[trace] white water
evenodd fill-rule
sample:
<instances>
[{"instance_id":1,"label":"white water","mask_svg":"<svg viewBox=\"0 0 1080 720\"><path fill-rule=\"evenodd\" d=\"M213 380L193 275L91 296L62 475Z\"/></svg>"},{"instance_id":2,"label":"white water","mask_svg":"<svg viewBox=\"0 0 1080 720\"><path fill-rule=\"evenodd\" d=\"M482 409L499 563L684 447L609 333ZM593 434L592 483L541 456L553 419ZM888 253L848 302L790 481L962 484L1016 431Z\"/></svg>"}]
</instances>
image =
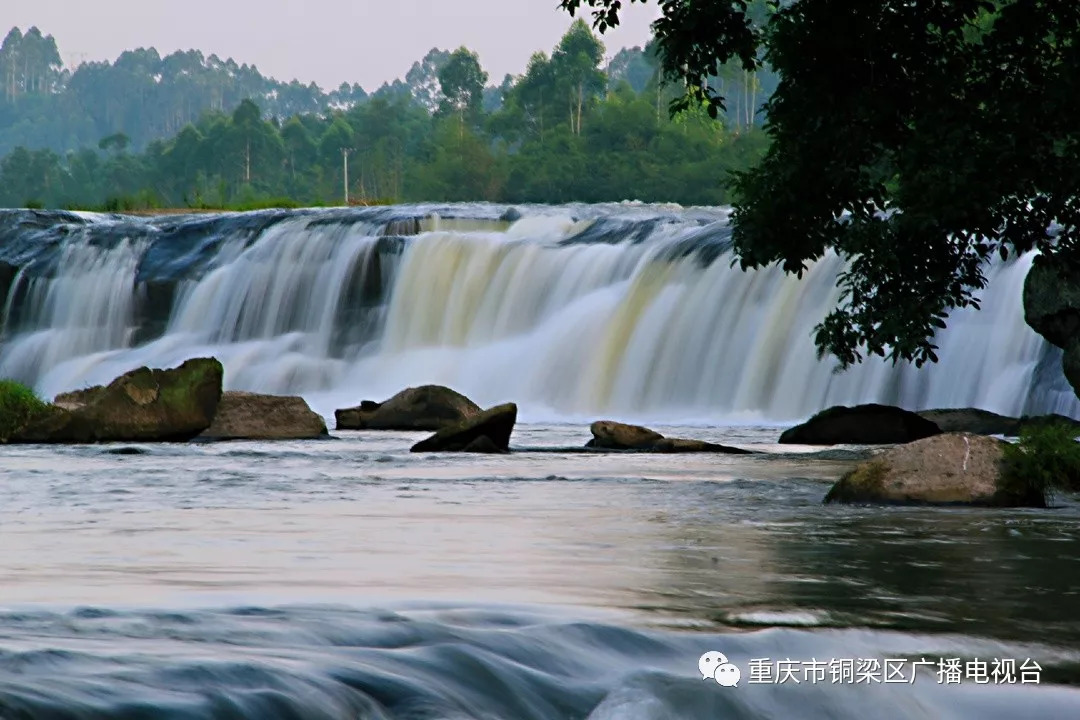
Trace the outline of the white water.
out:
<instances>
[{"instance_id":1,"label":"white water","mask_svg":"<svg viewBox=\"0 0 1080 720\"><path fill-rule=\"evenodd\" d=\"M0 374L29 379L46 395L108 380L137 365L169 366L196 355L214 354L224 362L228 387L275 393L303 393L324 413L369 398L381 399L409 385L431 382L449 384L483 404L516 400L527 418L596 416L736 422L792 420L837 403L886 402L913 408L973 406L1012 415L1030 411L1077 412L1077 399L1066 391L1032 403L1029 396L1045 343L1024 324L1020 294L1031 257L991 267L982 310L956 312L938 338L940 363L923 369L873 360L839 375L832 359L817 360L810 332L838 300L835 279L842 261L829 255L799 281L778 271L740 272L725 255L706 267L697 256L673 253L673 245L702 227L680 219L659 224L644 241L559 245L584 225L566 214L525 217L503 232L477 225L427 223L431 230L409 239L401 258L382 257L376 269L389 295L364 333L344 319L351 284L371 273L376 251L375 228L363 224L310 226L300 216L273 226L246 249L242 237L224 243L207 274L181 288L166 334L147 345L131 347L137 248L128 242L103 250L73 240L54 279L31 279L29 318L0 352Z\"/></svg>"}]
</instances>

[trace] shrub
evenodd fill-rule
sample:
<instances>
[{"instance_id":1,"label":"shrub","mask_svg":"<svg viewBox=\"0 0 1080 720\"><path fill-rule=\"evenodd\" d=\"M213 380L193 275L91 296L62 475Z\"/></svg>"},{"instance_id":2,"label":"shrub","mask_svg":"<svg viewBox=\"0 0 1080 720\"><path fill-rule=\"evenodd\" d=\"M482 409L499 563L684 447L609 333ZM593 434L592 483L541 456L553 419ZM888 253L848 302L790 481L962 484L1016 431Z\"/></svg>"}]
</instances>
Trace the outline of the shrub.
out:
<instances>
[{"instance_id":1,"label":"shrub","mask_svg":"<svg viewBox=\"0 0 1080 720\"><path fill-rule=\"evenodd\" d=\"M1072 425L1060 424L1028 425L1023 428L1018 443L1005 445L1004 451L1001 492L1015 495L1046 498L1056 490L1080 490L1080 445L1076 441L1076 430Z\"/></svg>"},{"instance_id":2,"label":"shrub","mask_svg":"<svg viewBox=\"0 0 1080 720\"><path fill-rule=\"evenodd\" d=\"M6 440L16 431L22 427L31 419L42 412L47 408L47 404L38 397L32 389L16 381L0 379L0 440Z\"/></svg>"}]
</instances>

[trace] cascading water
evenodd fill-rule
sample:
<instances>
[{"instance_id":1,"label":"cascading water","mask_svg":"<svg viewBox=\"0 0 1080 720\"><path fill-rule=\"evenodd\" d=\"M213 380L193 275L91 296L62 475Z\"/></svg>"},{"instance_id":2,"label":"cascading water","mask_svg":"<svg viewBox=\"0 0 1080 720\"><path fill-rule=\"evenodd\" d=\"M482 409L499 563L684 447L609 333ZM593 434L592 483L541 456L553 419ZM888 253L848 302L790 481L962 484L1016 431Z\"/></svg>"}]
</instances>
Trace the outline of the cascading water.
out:
<instances>
[{"instance_id":1,"label":"cascading water","mask_svg":"<svg viewBox=\"0 0 1080 720\"><path fill-rule=\"evenodd\" d=\"M6 295L0 374L32 383L45 395L106 381L137 365L167 367L193 356L215 354L226 366L226 386L264 392L305 394L324 414L364 398L383 398L409 385L432 382L451 385L483 404L512 399L522 405L524 417L613 416L738 422L799 419L829 405L877 401L910 407L977 407L1013 415L1029 412L1080 413L1080 405L1061 375L1057 354L1023 322L1020 296L1030 257L992 266L982 311L958 311L938 338L940 363L920 369L873 360L839 374L833 361L817 359L810 331L836 302L841 259L831 255L816 263L801 281L774 270L745 273L731 267L726 212L625 206L530 208L513 221L498 207L482 205L281 212L144 220L99 216L10 212L0 219L0 288Z\"/></svg>"}]
</instances>

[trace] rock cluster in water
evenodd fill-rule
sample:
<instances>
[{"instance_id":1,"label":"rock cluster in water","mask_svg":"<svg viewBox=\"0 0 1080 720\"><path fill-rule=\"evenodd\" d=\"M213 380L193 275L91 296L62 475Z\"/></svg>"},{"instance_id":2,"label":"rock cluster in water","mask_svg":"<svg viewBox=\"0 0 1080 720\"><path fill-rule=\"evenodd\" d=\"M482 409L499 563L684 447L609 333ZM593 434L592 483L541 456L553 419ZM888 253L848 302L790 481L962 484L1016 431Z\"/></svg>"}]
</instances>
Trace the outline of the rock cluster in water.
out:
<instances>
[{"instance_id":1,"label":"rock cluster in water","mask_svg":"<svg viewBox=\"0 0 1080 720\"><path fill-rule=\"evenodd\" d=\"M853 444L860 445L890 444L891 448L856 466L832 487L825 502L1042 506L1046 498L1040 493L1007 485L1003 480L1003 442L986 435L1014 435L1032 425L1068 421L1080 432L1080 423L1062 417L1008 418L977 409L928 410L917 413L880 404L830 408L782 434L779 442L819 445ZM169 370L142 368L123 374L107 385L62 394L1 441L15 443L176 442L195 440L284 440L328 437L325 421L301 398L222 390L223 368L215 358L196 358ZM336 410L338 429L434 431L432 435L412 446L411 452L507 453L517 417L518 406L508 402L485 410L449 387L428 385L406 389L383 402L364 401L358 407ZM692 439L670 438L648 428L601 419L591 425L592 438L585 447L597 451L748 454L752 451Z\"/></svg>"},{"instance_id":2,"label":"rock cluster in water","mask_svg":"<svg viewBox=\"0 0 1080 720\"><path fill-rule=\"evenodd\" d=\"M327 436L325 421L300 397L278 396L222 390L223 367L215 358L195 358L173 369L138 368L122 375L108 384L58 395L51 404L3 441L10 443L63 444L123 442L184 442L192 440L262 440L309 439Z\"/></svg>"},{"instance_id":3,"label":"rock cluster in water","mask_svg":"<svg viewBox=\"0 0 1080 720\"><path fill-rule=\"evenodd\" d=\"M878 405L863 405L854 407L832 407L782 434L779 442L812 445L895 445L890 449L859 465L835 484L826 497L828 503L919 504L1018 506L1045 506L1046 496L1021 478L1019 484L1006 481L1003 460L1004 441L986 436L1015 436L1029 428L1052 424L1069 424L1080 435L1080 422L1058 415L1012 418L977 409L952 409L930 410L913 413L900 408Z\"/></svg>"},{"instance_id":4,"label":"rock cluster in water","mask_svg":"<svg viewBox=\"0 0 1080 720\"><path fill-rule=\"evenodd\" d=\"M60 443L186 441L196 437L211 425L221 399L223 370L220 362L212 358L199 358L187 361L177 368L167 370L140 368L124 374L106 386L98 386L59 395L51 405L8 438L9 443Z\"/></svg>"}]
</instances>

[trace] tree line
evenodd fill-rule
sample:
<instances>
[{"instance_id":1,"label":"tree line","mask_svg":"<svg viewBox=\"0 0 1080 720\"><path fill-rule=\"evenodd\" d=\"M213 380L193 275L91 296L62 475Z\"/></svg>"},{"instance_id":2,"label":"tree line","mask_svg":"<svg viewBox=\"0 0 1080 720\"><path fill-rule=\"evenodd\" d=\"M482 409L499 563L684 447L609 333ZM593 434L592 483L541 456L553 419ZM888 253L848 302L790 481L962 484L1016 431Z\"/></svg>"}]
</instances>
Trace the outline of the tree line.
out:
<instances>
[{"instance_id":1,"label":"tree line","mask_svg":"<svg viewBox=\"0 0 1080 720\"><path fill-rule=\"evenodd\" d=\"M714 79L718 86L737 87L742 99L719 124L701 108L690 108L672 117L666 107L684 89L664 83L654 47L623 49L605 66L603 44L584 22L575 22L551 53L536 52L522 75L491 83L476 54L466 48L430 51L404 78L368 94L355 85L327 94L315 86L287 85L263 78L254 67L205 58L195 51L160 58L153 49L126 52L114 63L83 64L70 76L60 68L54 42L34 30L24 35L10 32L0 56L6 79L14 58L26 58L25 39L53 49L21 64L0 107L0 138L23 137L2 122L12 114L25 113L90 97L99 111L82 113L81 120L54 118L57 123L70 122L71 143L20 142L0 160L0 204L129 209L156 207L244 207L265 204L341 204L347 192L353 202L488 200L512 202L607 201L629 199L705 204L726 203L728 171L745 169L765 152L758 108L776 79L769 72L747 73L735 65L722 67Z\"/></svg>"}]
</instances>

